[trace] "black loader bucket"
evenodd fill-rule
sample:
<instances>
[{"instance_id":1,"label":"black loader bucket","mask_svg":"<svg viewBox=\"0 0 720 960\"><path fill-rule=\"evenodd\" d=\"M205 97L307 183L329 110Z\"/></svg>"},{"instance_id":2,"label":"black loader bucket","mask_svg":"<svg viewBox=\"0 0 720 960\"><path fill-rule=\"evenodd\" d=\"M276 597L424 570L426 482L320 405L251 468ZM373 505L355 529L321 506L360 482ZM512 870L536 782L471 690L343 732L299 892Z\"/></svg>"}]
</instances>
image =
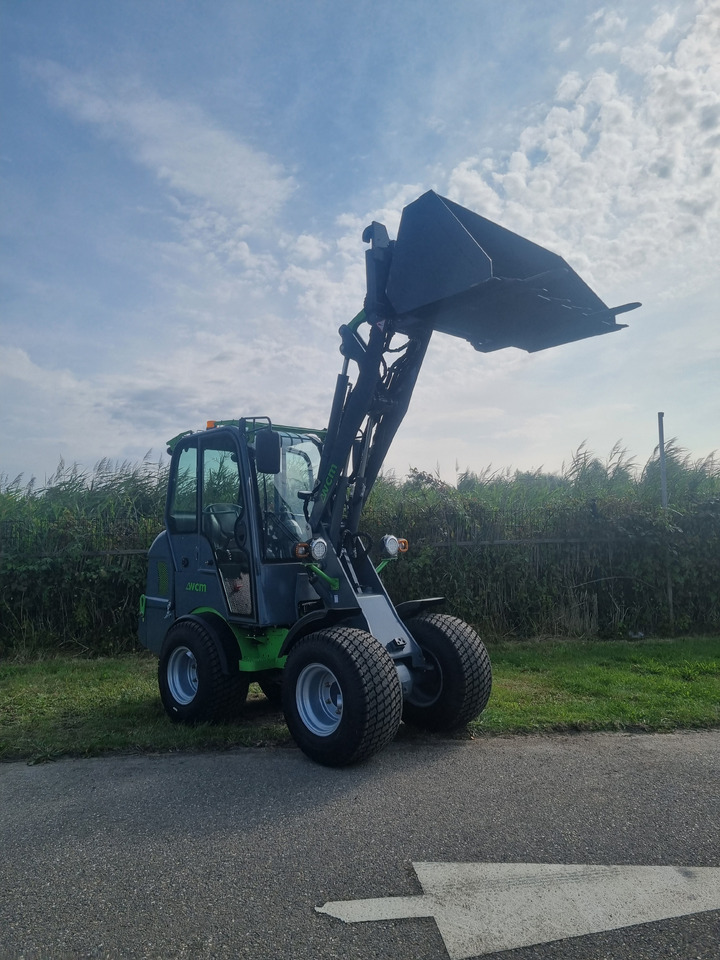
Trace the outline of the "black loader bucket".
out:
<instances>
[{"instance_id":1,"label":"black loader bucket","mask_svg":"<svg viewBox=\"0 0 720 960\"><path fill-rule=\"evenodd\" d=\"M625 328L614 317L641 305L637 302L609 309L560 256L431 191L404 208L388 276L386 293L396 317L395 329L410 335L420 326L466 339L479 351L488 352L512 346L531 352Z\"/></svg>"}]
</instances>

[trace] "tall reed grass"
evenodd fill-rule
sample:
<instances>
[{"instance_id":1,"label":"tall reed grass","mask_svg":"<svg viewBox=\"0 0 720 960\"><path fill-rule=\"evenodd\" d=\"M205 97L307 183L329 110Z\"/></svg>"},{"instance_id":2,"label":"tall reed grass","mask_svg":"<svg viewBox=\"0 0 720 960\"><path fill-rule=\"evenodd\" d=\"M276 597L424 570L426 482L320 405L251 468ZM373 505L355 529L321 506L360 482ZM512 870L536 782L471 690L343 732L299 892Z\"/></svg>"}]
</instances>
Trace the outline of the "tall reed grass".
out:
<instances>
[{"instance_id":1,"label":"tall reed grass","mask_svg":"<svg viewBox=\"0 0 720 960\"><path fill-rule=\"evenodd\" d=\"M111 653L134 649L138 599L144 589L145 565L144 552L161 529L168 465L145 460L138 464L101 460L90 474L62 463L44 487L38 488L33 480L25 483L21 477L0 483L0 612L4 626L0 635L0 656L30 656L37 652L57 649L87 653Z\"/></svg>"},{"instance_id":2,"label":"tall reed grass","mask_svg":"<svg viewBox=\"0 0 720 960\"><path fill-rule=\"evenodd\" d=\"M629 636L706 631L720 634L720 463L712 456L696 461L673 440L666 447L669 500L667 512L660 507L660 473L658 452L641 468L618 443L605 460L597 457L583 443L558 473L493 470L459 472L455 487L417 469L401 480L387 474L377 481L363 519L363 530L375 544L385 532L409 538L412 550L383 574L393 599L444 595L448 609L477 626L486 637L583 636ZM110 653L134 649L137 601L144 589L145 551L161 528L168 465L145 460L138 464L102 460L90 473L62 464L45 486L5 477L0 481L0 614L0 656L28 656L58 648L86 653Z\"/></svg>"}]
</instances>

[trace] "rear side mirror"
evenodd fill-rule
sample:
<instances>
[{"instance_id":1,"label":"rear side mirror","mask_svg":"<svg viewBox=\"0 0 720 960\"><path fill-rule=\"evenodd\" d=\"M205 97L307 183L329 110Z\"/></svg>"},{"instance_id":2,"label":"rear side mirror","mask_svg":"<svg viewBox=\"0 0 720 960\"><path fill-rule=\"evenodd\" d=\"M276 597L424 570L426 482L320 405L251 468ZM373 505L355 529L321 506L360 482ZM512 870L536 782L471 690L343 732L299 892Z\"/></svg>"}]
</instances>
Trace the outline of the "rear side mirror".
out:
<instances>
[{"instance_id":1,"label":"rear side mirror","mask_svg":"<svg viewBox=\"0 0 720 960\"><path fill-rule=\"evenodd\" d=\"M264 429L257 432L255 436L255 456L256 468L259 473L270 474L274 475L280 472L281 464L281 438L279 434L271 429Z\"/></svg>"}]
</instances>

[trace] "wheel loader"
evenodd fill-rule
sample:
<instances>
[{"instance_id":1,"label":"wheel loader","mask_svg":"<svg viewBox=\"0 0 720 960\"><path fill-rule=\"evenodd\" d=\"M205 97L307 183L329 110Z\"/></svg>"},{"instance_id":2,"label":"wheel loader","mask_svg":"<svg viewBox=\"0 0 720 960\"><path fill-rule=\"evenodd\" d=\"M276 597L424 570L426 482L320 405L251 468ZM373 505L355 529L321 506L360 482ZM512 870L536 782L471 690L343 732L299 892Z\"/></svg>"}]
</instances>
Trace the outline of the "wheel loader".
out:
<instances>
[{"instance_id":1,"label":"wheel loader","mask_svg":"<svg viewBox=\"0 0 720 960\"><path fill-rule=\"evenodd\" d=\"M159 689L164 708L172 721L194 724L229 719L241 710L252 681L283 710L292 737L309 758L330 767L362 761L389 744L403 720L433 731L448 731L465 724L484 710L491 692L491 664L476 630L444 610L442 597L410 598L394 605L382 584L381 570L409 548L399 531L390 531L374 546L360 528L363 508L407 408L431 337L435 331L466 339L481 353L513 346L531 352L623 329L615 317L640 304L608 308L562 258L430 190L404 209L395 242L380 222L365 229L367 293L361 313L339 329L342 362L326 426L314 429L280 425L261 415L209 422L204 430L183 433L168 442L171 458L164 530L150 547L146 590L140 602L139 634L142 644L159 656Z\"/></svg>"}]
</instances>

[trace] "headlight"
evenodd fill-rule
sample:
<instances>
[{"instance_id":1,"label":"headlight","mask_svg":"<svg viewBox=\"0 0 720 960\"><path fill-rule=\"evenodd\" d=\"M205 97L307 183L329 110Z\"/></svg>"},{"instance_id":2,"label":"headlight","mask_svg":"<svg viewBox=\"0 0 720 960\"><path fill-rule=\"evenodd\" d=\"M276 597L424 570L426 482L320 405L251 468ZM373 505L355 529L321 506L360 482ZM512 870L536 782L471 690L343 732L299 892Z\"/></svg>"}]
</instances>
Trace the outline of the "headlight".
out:
<instances>
[{"instance_id":1,"label":"headlight","mask_svg":"<svg viewBox=\"0 0 720 960\"><path fill-rule=\"evenodd\" d=\"M385 552L388 556L393 558L397 556L400 548L398 538L393 535L387 535L382 538L381 542Z\"/></svg>"},{"instance_id":2,"label":"headlight","mask_svg":"<svg viewBox=\"0 0 720 960\"><path fill-rule=\"evenodd\" d=\"M313 560L319 562L325 558L328 548L327 542L323 538L318 538L311 541L310 546L310 553Z\"/></svg>"}]
</instances>

